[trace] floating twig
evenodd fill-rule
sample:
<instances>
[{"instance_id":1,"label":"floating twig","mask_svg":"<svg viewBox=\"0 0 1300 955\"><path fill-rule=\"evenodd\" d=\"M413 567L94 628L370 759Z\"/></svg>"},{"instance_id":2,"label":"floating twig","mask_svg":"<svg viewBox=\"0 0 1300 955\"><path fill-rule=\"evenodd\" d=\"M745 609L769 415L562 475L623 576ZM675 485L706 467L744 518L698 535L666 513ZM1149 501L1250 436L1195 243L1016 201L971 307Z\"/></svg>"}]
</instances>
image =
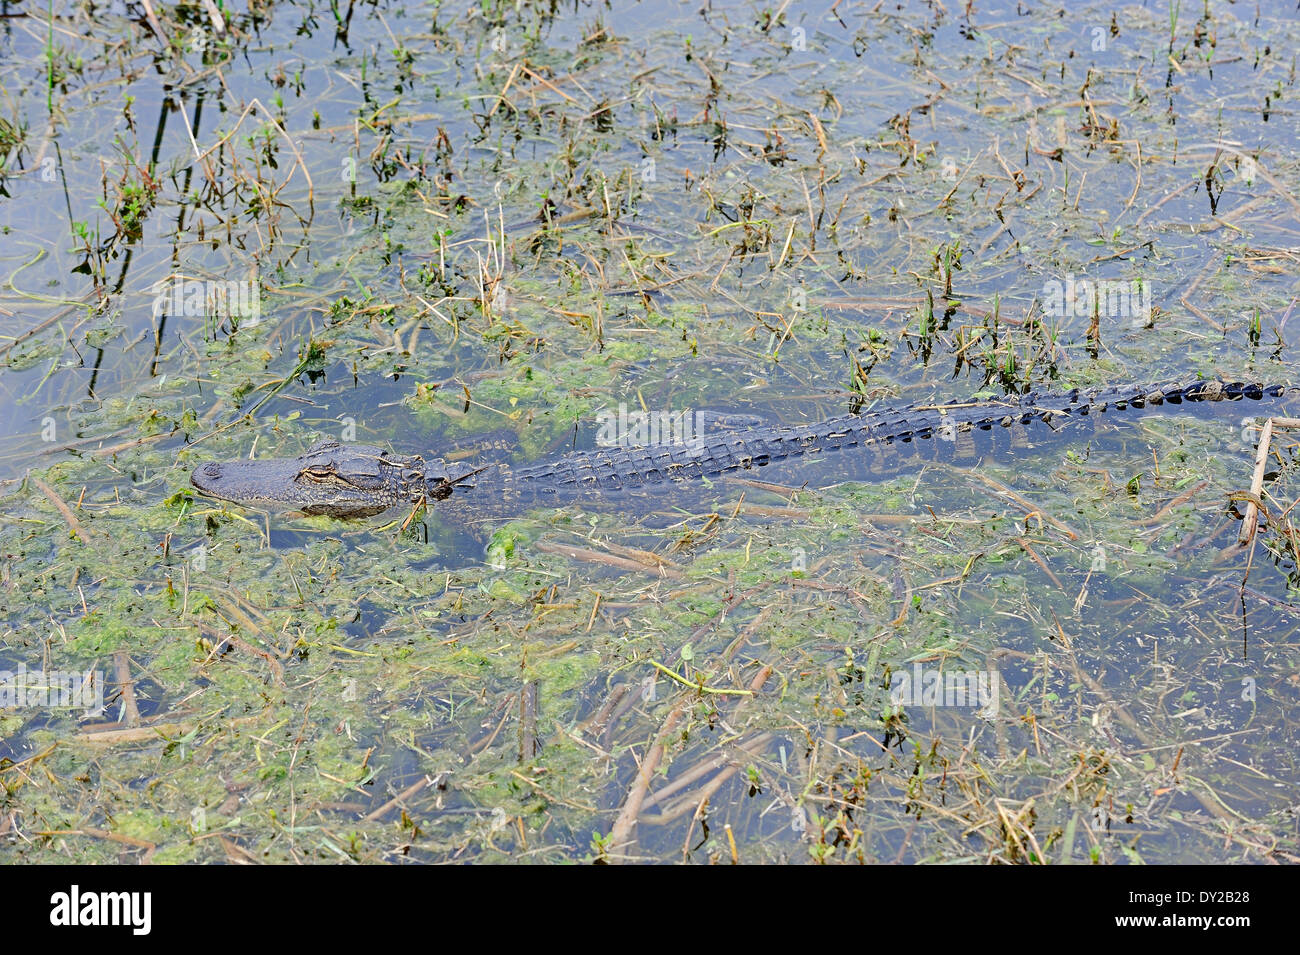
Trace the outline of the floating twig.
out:
<instances>
[{"instance_id":1,"label":"floating twig","mask_svg":"<svg viewBox=\"0 0 1300 955\"><path fill-rule=\"evenodd\" d=\"M59 511L72 532L83 543L88 543L93 535L86 531L77 519L68 504L59 497L54 490L38 477L32 476L31 480L37 487L54 505Z\"/></svg>"}]
</instances>

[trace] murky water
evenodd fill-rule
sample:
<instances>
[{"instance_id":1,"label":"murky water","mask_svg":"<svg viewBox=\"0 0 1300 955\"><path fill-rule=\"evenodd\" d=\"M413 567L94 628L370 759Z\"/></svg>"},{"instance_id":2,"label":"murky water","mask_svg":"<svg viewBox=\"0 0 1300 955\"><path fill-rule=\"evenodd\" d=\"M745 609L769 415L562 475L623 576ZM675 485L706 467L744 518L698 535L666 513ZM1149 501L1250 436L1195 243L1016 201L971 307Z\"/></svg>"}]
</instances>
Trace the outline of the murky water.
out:
<instances>
[{"instance_id":1,"label":"murky water","mask_svg":"<svg viewBox=\"0 0 1300 955\"><path fill-rule=\"evenodd\" d=\"M3 621L0 669L103 673L104 711L30 704L0 709L0 834L14 857L107 860L121 847L83 833L113 829L140 841L127 854L177 860L731 860L750 861L1257 861L1295 858L1297 659L1289 432L1278 430L1267 485L1269 522L1251 549L1235 545L1263 415L1297 413L1294 399L1107 417L1055 433L1041 425L971 446L905 448L874 475L832 456L659 501L528 514L486 524L442 511L355 523L263 515L190 497L188 471L214 457L295 455L322 436L449 456L526 462L594 443L612 413L736 412L791 424L865 408L1096 383L1196 378L1293 382L1300 184L1295 98L1300 15L1282 5L1069 6L981 5L969 18L923 4L800 4L322 5L278 3L234 16L224 36L192 9L159 9L165 46L135 6L54 4L54 15L0 4L0 343Z\"/></svg>"}]
</instances>

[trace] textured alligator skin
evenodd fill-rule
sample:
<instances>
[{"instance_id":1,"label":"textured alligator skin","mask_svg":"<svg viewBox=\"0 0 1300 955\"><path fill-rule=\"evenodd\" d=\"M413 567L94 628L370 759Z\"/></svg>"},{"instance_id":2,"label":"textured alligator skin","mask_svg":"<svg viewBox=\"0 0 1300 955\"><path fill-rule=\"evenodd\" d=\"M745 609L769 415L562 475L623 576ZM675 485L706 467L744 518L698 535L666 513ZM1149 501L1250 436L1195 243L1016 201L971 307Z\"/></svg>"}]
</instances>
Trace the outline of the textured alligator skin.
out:
<instances>
[{"instance_id":1,"label":"textured alligator skin","mask_svg":"<svg viewBox=\"0 0 1300 955\"><path fill-rule=\"evenodd\" d=\"M191 481L204 494L245 505L272 506L343 517L375 514L390 507L428 504L464 496L467 508L495 516L536 504L559 503L629 490L646 489L766 466L800 455L874 447L977 429L1082 416L1110 409L1273 397L1288 391L1285 385L1206 380L1187 383L1132 385L1057 393L1030 394L1014 400L919 405L838 417L807 425L726 431L678 443L574 452L545 462L516 469L496 463L481 467L447 464L440 459L398 454L373 446L321 442L297 458L214 462L196 468Z\"/></svg>"}]
</instances>

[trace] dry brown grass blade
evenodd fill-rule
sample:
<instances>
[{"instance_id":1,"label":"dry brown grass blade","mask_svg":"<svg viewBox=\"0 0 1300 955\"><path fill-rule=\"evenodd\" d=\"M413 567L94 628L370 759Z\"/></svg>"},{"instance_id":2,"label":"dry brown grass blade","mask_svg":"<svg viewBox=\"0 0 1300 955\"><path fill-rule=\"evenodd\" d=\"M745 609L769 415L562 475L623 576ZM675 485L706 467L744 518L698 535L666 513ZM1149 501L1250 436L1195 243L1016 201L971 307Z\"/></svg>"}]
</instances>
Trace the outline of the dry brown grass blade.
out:
<instances>
[{"instance_id":1,"label":"dry brown grass blade","mask_svg":"<svg viewBox=\"0 0 1300 955\"><path fill-rule=\"evenodd\" d=\"M537 550L543 553L556 554L590 563L595 563L624 570L657 573L663 577L678 578L682 577L682 573L672 562L664 561L653 564L645 560L638 560L565 544L550 544L542 542L535 545Z\"/></svg>"},{"instance_id":2,"label":"dry brown grass blade","mask_svg":"<svg viewBox=\"0 0 1300 955\"><path fill-rule=\"evenodd\" d=\"M1058 589L1064 592L1064 588L1059 578L1054 573L1025 537L1018 535L1015 539L1020 546L1043 571Z\"/></svg>"},{"instance_id":3,"label":"dry brown grass blade","mask_svg":"<svg viewBox=\"0 0 1300 955\"><path fill-rule=\"evenodd\" d=\"M199 623L199 629L213 639L217 648L227 641L237 648L264 659L271 670L273 678L278 686L285 687L283 666L271 653L253 646L234 633L222 633L216 628L204 623Z\"/></svg>"},{"instance_id":4,"label":"dry brown grass blade","mask_svg":"<svg viewBox=\"0 0 1300 955\"><path fill-rule=\"evenodd\" d=\"M972 475L997 492L1025 509L1025 520L1032 516L1037 516L1054 526L1073 540L1079 540L1079 535L1072 528L1052 515L1031 503L1026 499L1000 482L977 470L966 470L961 473Z\"/></svg>"},{"instance_id":5,"label":"dry brown grass blade","mask_svg":"<svg viewBox=\"0 0 1300 955\"><path fill-rule=\"evenodd\" d=\"M169 47L170 43L154 10L151 0L140 0L145 11L146 17L150 27L165 48Z\"/></svg>"},{"instance_id":6,"label":"dry brown grass blade","mask_svg":"<svg viewBox=\"0 0 1300 955\"><path fill-rule=\"evenodd\" d=\"M124 743L154 741L168 737L185 735L195 729L195 724L184 722L158 723L131 728L109 729L98 729L87 727L78 733L78 739L83 742L101 746L108 746Z\"/></svg>"},{"instance_id":7,"label":"dry brown grass blade","mask_svg":"<svg viewBox=\"0 0 1300 955\"><path fill-rule=\"evenodd\" d=\"M125 650L114 651L113 658L116 683L120 693L125 710L123 723L128 727L138 727L142 718L135 698L134 687L134 682L131 678L129 658Z\"/></svg>"},{"instance_id":8,"label":"dry brown grass blade","mask_svg":"<svg viewBox=\"0 0 1300 955\"><path fill-rule=\"evenodd\" d=\"M1250 489L1252 498L1247 505L1242 527L1239 533L1239 542L1244 546L1253 540L1257 531L1259 511L1258 502L1262 500L1264 474L1271 445L1273 430L1273 419L1269 418L1265 423L1260 435Z\"/></svg>"},{"instance_id":9,"label":"dry brown grass blade","mask_svg":"<svg viewBox=\"0 0 1300 955\"><path fill-rule=\"evenodd\" d=\"M37 487L54 505L63 517L69 528L82 543L89 543L93 536L86 531L77 519L68 504L59 497L54 490L38 477L32 476L31 480Z\"/></svg>"},{"instance_id":10,"label":"dry brown grass blade","mask_svg":"<svg viewBox=\"0 0 1300 955\"><path fill-rule=\"evenodd\" d=\"M212 0L201 0L202 5L217 36L223 36L226 32L226 23L219 9Z\"/></svg>"},{"instance_id":11,"label":"dry brown grass blade","mask_svg":"<svg viewBox=\"0 0 1300 955\"><path fill-rule=\"evenodd\" d=\"M426 775L404 790L364 817L365 821L374 821L380 819L390 811L415 795L431 783L432 779Z\"/></svg>"},{"instance_id":12,"label":"dry brown grass blade","mask_svg":"<svg viewBox=\"0 0 1300 955\"><path fill-rule=\"evenodd\" d=\"M1163 520L1177 507L1187 502L1209 484L1209 480L1202 480L1194 484L1185 491L1172 499L1150 517L1142 519L1136 522L1141 526L1151 526Z\"/></svg>"},{"instance_id":13,"label":"dry brown grass blade","mask_svg":"<svg viewBox=\"0 0 1300 955\"><path fill-rule=\"evenodd\" d=\"M541 745L537 733L538 685L536 681L528 681L519 695L520 730L518 759L521 764L529 761L541 751Z\"/></svg>"},{"instance_id":14,"label":"dry brown grass blade","mask_svg":"<svg viewBox=\"0 0 1300 955\"><path fill-rule=\"evenodd\" d=\"M699 791L685 794L658 814L641 816L641 821L656 825L670 823L706 804L722 785L742 768L740 753L735 754L718 756L701 764L670 784L674 792L697 780L714 769L722 770ZM737 746L739 752L751 758L773 739L772 733L761 733ZM648 798L642 806L643 810L654 802L662 802L669 794L668 785Z\"/></svg>"},{"instance_id":15,"label":"dry brown grass blade","mask_svg":"<svg viewBox=\"0 0 1300 955\"><path fill-rule=\"evenodd\" d=\"M633 833L652 778L666 752L668 740L688 707L689 699L682 699L671 709L654 741L642 759L639 770L620 811L610 831L609 843L617 851L633 843ZM610 862L622 861L624 853L610 855Z\"/></svg>"},{"instance_id":16,"label":"dry brown grass blade","mask_svg":"<svg viewBox=\"0 0 1300 955\"><path fill-rule=\"evenodd\" d=\"M138 848L143 848L147 850L146 855L151 855L156 848L156 844L149 841L120 833L90 828L75 829L43 830L35 834L46 837L61 836L83 836L111 841Z\"/></svg>"}]
</instances>

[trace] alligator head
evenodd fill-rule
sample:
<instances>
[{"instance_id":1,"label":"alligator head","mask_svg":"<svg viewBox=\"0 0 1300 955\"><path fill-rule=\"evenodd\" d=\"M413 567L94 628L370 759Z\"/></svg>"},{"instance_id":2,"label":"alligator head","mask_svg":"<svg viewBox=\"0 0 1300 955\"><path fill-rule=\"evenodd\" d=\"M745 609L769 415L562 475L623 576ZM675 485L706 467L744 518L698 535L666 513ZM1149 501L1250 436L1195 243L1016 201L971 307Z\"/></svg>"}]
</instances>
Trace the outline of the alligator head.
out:
<instances>
[{"instance_id":1,"label":"alligator head","mask_svg":"<svg viewBox=\"0 0 1300 955\"><path fill-rule=\"evenodd\" d=\"M374 446L341 444L330 439L317 443L297 458L229 461L204 464L192 473L192 483L202 494L243 505L289 509L338 517L368 517L398 505L410 505L449 496L455 483L440 460L425 461L422 457L395 454Z\"/></svg>"}]
</instances>

